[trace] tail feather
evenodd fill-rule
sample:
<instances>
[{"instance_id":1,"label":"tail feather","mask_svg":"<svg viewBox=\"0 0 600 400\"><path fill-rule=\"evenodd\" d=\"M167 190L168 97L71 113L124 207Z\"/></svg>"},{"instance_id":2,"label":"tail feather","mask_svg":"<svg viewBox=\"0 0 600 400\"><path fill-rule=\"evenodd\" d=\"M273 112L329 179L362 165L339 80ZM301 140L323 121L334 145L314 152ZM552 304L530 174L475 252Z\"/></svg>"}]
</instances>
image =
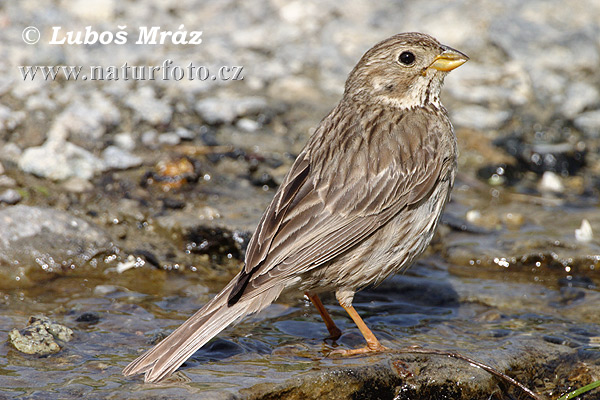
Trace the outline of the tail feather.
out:
<instances>
[{"instance_id":1,"label":"tail feather","mask_svg":"<svg viewBox=\"0 0 600 400\"><path fill-rule=\"evenodd\" d=\"M257 312L273 302L279 295L285 286L281 283L249 298L242 297L239 301L231 306L226 303L234 283L230 283L220 293L161 342L128 365L122 372L126 376L145 373L145 382L157 382L169 376L201 347L220 332L235 321L248 314Z\"/></svg>"}]
</instances>

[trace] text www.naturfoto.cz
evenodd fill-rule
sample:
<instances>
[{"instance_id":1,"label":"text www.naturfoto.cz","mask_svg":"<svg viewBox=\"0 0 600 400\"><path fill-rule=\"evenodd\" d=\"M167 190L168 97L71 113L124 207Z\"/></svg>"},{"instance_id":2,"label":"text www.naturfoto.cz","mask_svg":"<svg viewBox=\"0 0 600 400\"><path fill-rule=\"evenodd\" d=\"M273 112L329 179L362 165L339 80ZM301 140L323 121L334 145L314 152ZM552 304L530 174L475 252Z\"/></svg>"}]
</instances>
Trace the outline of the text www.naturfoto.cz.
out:
<instances>
[{"instance_id":1,"label":"text www.naturfoto.cz","mask_svg":"<svg viewBox=\"0 0 600 400\"><path fill-rule=\"evenodd\" d=\"M223 66L217 67L197 66L191 62L186 66L173 65L173 60L167 59L161 65L149 66L131 66L126 62L121 66L92 66L88 68L81 66L44 66L40 65L28 66L18 66L23 80L29 80L40 79L53 81L57 79L91 81L146 80L172 80L179 81L183 79L204 81L209 80L230 81L243 80L243 66ZM81 72L90 71L87 73Z\"/></svg>"}]
</instances>

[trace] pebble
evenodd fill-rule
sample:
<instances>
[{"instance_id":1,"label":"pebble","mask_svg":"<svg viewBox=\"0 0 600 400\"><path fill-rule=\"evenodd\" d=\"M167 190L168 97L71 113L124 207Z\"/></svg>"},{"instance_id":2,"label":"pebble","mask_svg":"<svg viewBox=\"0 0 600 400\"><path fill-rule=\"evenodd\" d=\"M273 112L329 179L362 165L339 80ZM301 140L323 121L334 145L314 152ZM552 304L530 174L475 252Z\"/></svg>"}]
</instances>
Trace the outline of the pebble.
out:
<instances>
[{"instance_id":1,"label":"pebble","mask_svg":"<svg viewBox=\"0 0 600 400\"><path fill-rule=\"evenodd\" d=\"M72 136L85 140L99 140L110 126L117 125L120 121L120 113L114 104L103 95L96 92L88 99L84 100L77 98L71 102L69 106L61 113L56 118L53 123L51 137L65 139Z\"/></svg>"},{"instance_id":2,"label":"pebble","mask_svg":"<svg viewBox=\"0 0 600 400\"><path fill-rule=\"evenodd\" d=\"M15 179L5 175L0 175L0 186L3 187L12 187L16 186L17 183L16 183Z\"/></svg>"},{"instance_id":3,"label":"pebble","mask_svg":"<svg viewBox=\"0 0 600 400\"><path fill-rule=\"evenodd\" d=\"M15 163L17 163L23 151L17 144L10 142L0 145L0 159L4 161L9 161Z\"/></svg>"},{"instance_id":4,"label":"pebble","mask_svg":"<svg viewBox=\"0 0 600 400\"><path fill-rule=\"evenodd\" d=\"M260 129L261 125L257 121L247 118L242 118L237 121L236 126L241 130L248 132L255 132Z\"/></svg>"},{"instance_id":5,"label":"pebble","mask_svg":"<svg viewBox=\"0 0 600 400\"><path fill-rule=\"evenodd\" d=\"M567 88L563 102L561 104L561 111L564 116L572 120L585 110L585 109L600 103L600 93L596 87L584 82L575 82Z\"/></svg>"},{"instance_id":6,"label":"pebble","mask_svg":"<svg viewBox=\"0 0 600 400\"><path fill-rule=\"evenodd\" d=\"M106 168L111 169L123 170L139 166L142 164L143 160L139 157L132 154L128 151L116 146L108 146L102 153L102 157Z\"/></svg>"},{"instance_id":7,"label":"pebble","mask_svg":"<svg viewBox=\"0 0 600 400\"><path fill-rule=\"evenodd\" d=\"M583 219L580 228L576 229L575 232L575 237L577 241L584 243L588 243L592 241L593 239L593 233L591 225L587 219Z\"/></svg>"},{"instance_id":8,"label":"pebble","mask_svg":"<svg viewBox=\"0 0 600 400\"><path fill-rule=\"evenodd\" d=\"M21 111L13 111L8 107L4 105L0 104L0 133L14 130L18 126L22 123L26 116L25 112Z\"/></svg>"},{"instance_id":9,"label":"pebble","mask_svg":"<svg viewBox=\"0 0 600 400\"><path fill-rule=\"evenodd\" d=\"M97 285L94 289L93 293L97 296L102 297L106 296L113 293L116 293L122 290L122 288L118 286L114 285Z\"/></svg>"},{"instance_id":10,"label":"pebble","mask_svg":"<svg viewBox=\"0 0 600 400\"><path fill-rule=\"evenodd\" d=\"M600 138L600 110L595 110L593 111L586 112L576 117L573 123L579 129L585 133L588 137L595 138Z\"/></svg>"},{"instance_id":11,"label":"pebble","mask_svg":"<svg viewBox=\"0 0 600 400\"><path fill-rule=\"evenodd\" d=\"M202 100L196 104L195 110L204 121L210 125L225 124L230 124L239 117L259 113L265 110L267 106L266 100L261 97L246 97L244 98L210 98Z\"/></svg>"},{"instance_id":12,"label":"pebble","mask_svg":"<svg viewBox=\"0 0 600 400\"><path fill-rule=\"evenodd\" d=\"M73 332L70 328L52 321L44 316L39 317L30 317L27 326L21 330L14 329L9 332L9 342L19 351L26 354L35 354L41 356L57 353L61 350L61 346L55 341L68 342L73 338Z\"/></svg>"},{"instance_id":13,"label":"pebble","mask_svg":"<svg viewBox=\"0 0 600 400\"><path fill-rule=\"evenodd\" d=\"M132 134L123 132L114 135L114 141L115 145L124 150L130 151L134 150L136 146L135 139L134 139Z\"/></svg>"},{"instance_id":14,"label":"pebble","mask_svg":"<svg viewBox=\"0 0 600 400\"><path fill-rule=\"evenodd\" d=\"M511 213L506 213L502 215L501 220L508 228L513 229L519 229L524 224L525 220L525 218L523 214L516 212L509 212Z\"/></svg>"},{"instance_id":15,"label":"pebble","mask_svg":"<svg viewBox=\"0 0 600 400\"><path fill-rule=\"evenodd\" d=\"M78 177L72 177L62 182L61 187L67 191L73 193L81 193L93 190L94 186L91 182L85 179Z\"/></svg>"},{"instance_id":16,"label":"pebble","mask_svg":"<svg viewBox=\"0 0 600 400\"><path fill-rule=\"evenodd\" d=\"M175 133L180 139L185 140L193 140L196 136L196 134L192 131L188 129L182 127L178 127L175 131Z\"/></svg>"},{"instance_id":17,"label":"pebble","mask_svg":"<svg viewBox=\"0 0 600 400\"><path fill-rule=\"evenodd\" d=\"M462 127L474 129L482 131L497 129L501 128L512 116L512 112L505 110L494 110L489 108L476 105L461 107L452 112L452 122L458 127Z\"/></svg>"},{"instance_id":18,"label":"pebble","mask_svg":"<svg viewBox=\"0 0 600 400\"><path fill-rule=\"evenodd\" d=\"M176 133L172 132L168 132L166 133L160 134L158 137L158 143L164 145L174 146L179 144L181 141L181 137Z\"/></svg>"},{"instance_id":19,"label":"pebble","mask_svg":"<svg viewBox=\"0 0 600 400\"><path fill-rule=\"evenodd\" d=\"M564 193L565 188L560 177L555 173L551 171L545 171L543 174L541 179L538 185L538 189L542 192Z\"/></svg>"},{"instance_id":20,"label":"pebble","mask_svg":"<svg viewBox=\"0 0 600 400\"><path fill-rule=\"evenodd\" d=\"M150 148L157 148L159 143L158 142L158 133L154 130L149 130L147 131L146 131L142 134L141 139L142 144Z\"/></svg>"},{"instance_id":21,"label":"pebble","mask_svg":"<svg viewBox=\"0 0 600 400\"><path fill-rule=\"evenodd\" d=\"M0 203L4 203L9 205L13 205L18 203L22 200L22 196L21 195L17 190L12 189L8 189L1 193L0 194Z\"/></svg>"},{"instance_id":22,"label":"pebble","mask_svg":"<svg viewBox=\"0 0 600 400\"><path fill-rule=\"evenodd\" d=\"M500 222L499 217L495 214L490 213L486 213L482 214L479 210L474 209L468 211L465 215L465 219L470 223L482 227L489 229L493 229L497 228Z\"/></svg>"},{"instance_id":23,"label":"pebble","mask_svg":"<svg viewBox=\"0 0 600 400\"><path fill-rule=\"evenodd\" d=\"M171 121L172 115L172 108L166 99L158 99L153 88L149 86L143 86L127 96L124 103L135 112L135 119L146 121L153 125L166 125Z\"/></svg>"},{"instance_id":24,"label":"pebble","mask_svg":"<svg viewBox=\"0 0 600 400\"><path fill-rule=\"evenodd\" d=\"M76 0L69 3L68 11L79 18L100 23L104 21L111 20L114 18L116 2L115 0L106 0L99 2L90 2L87 0Z\"/></svg>"},{"instance_id":25,"label":"pebble","mask_svg":"<svg viewBox=\"0 0 600 400\"><path fill-rule=\"evenodd\" d=\"M19 168L23 171L40 177L58 181L67 179L73 177L77 177L88 180L94 177L95 174L105 169L105 163L88 151L76 145L69 142L55 141L48 141L43 145L26 149L20 157L18 163Z\"/></svg>"}]
</instances>

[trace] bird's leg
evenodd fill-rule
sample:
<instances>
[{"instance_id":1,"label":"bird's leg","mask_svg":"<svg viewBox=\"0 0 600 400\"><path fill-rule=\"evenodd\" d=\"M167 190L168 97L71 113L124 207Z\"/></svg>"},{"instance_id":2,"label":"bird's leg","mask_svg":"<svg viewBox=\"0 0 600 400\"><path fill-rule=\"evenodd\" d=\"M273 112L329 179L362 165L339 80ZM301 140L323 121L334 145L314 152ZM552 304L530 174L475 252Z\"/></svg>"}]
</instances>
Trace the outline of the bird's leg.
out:
<instances>
[{"instance_id":1,"label":"bird's leg","mask_svg":"<svg viewBox=\"0 0 600 400\"><path fill-rule=\"evenodd\" d=\"M362 348L346 350L337 350L331 353L334 354L340 354L346 356L375 352L387 351L387 348L383 346L364 322L352 305L346 306L341 303L339 304L345 309L357 326L365 339L368 345Z\"/></svg>"},{"instance_id":2,"label":"bird's leg","mask_svg":"<svg viewBox=\"0 0 600 400\"><path fill-rule=\"evenodd\" d=\"M340 337L342 333L340 329L336 325L332 318L325 308L317 294L310 294L309 292L305 292L305 294L311 301L315 307L316 307L325 323L330 335L329 338L336 340Z\"/></svg>"}]
</instances>

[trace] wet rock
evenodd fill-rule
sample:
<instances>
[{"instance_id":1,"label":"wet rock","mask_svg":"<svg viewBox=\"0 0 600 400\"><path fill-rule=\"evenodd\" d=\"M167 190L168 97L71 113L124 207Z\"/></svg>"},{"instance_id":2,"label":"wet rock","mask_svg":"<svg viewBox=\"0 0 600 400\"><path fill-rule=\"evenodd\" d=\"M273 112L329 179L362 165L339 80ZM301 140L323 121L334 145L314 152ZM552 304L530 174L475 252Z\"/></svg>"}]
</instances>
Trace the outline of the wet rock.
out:
<instances>
[{"instance_id":1,"label":"wet rock","mask_svg":"<svg viewBox=\"0 0 600 400\"><path fill-rule=\"evenodd\" d=\"M588 289L592 290L598 288L591 278L584 276L575 275L577 276L570 276L559 279L558 282L559 286L564 287L576 287Z\"/></svg>"},{"instance_id":2,"label":"wet rock","mask_svg":"<svg viewBox=\"0 0 600 400\"><path fill-rule=\"evenodd\" d=\"M187 232L196 227L199 221L212 221L221 218L221 213L218 209L209 206L189 207L185 208L185 204L181 209L175 209L163 215L155 217L155 221L158 226L168 231L181 232Z\"/></svg>"},{"instance_id":3,"label":"wet rock","mask_svg":"<svg viewBox=\"0 0 600 400\"><path fill-rule=\"evenodd\" d=\"M489 165L484 166L478 169L477 176L481 179L487 181L491 186L500 185L505 185L512 186L523 178L523 173L521 169L513 165L502 163L501 164Z\"/></svg>"},{"instance_id":4,"label":"wet rock","mask_svg":"<svg viewBox=\"0 0 600 400\"><path fill-rule=\"evenodd\" d=\"M43 356L56 353L60 351L61 347L57 341L66 342L71 340L73 336L73 331L67 327L51 321L46 317L42 316L40 317L30 317L27 327L21 330L13 329L9 334L9 341L18 351L28 354L34 354L39 356Z\"/></svg>"},{"instance_id":5,"label":"wet rock","mask_svg":"<svg viewBox=\"0 0 600 400\"><path fill-rule=\"evenodd\" d=\"M506 226L510 229L516 230L522 227L526 220L524 215L518 212L509 212L501 216L501 220L504 224Z\"/></svg>"},{"instance_id":6,"label":"wet rock","mask_svg":"<svg viewBox=\"0 0 600 400\"><path fill-rule=\"evenodd\" d=\"M166 197L161 199L162 202L165 209L183 209L186 205L185 201L178 199L177 199L170 197Z\"/></svg>"},{"instance_id":7,"label":"wet rock","mask_svg":"<svg viewBox=\"0 0 600 400\"><path fill-rule=\"evenodd\" d=\"M260 166L260 167L253 170L249 178L250 182L255 186L266 188L277 188L281 182L276 181L271 173L270 168L265 168L264 166Z\"/></svg>"},{"instance_id":8,"label":"wet rock","mask_svg":"<svg viewBox=\"0 0 600 400\"><path fill-rule=\"evenodd\" d=\"M452 214L446 212L442 215L441 222L442 223L448 226L452 229L457 231L466 232L477 234L484 234L489 233L489 230L480 226L475 225L470 222L479 222L481 216L478 213L478 218L473 217L473 212L467 213L467 220L464 220Z\"/></svg>"},{"instance_id":9,"label":"wet rock","mask_svg":"<svg viewBox=\"0 0 600 400\"><path fill-rule=\"evenodd\" d=\"M215 257L225 257L229 258L242 259L251 234L246 232L232 231L225 228L219 227L197 226L186 235L187 244L186 249L195 254L205 254Z\"/></svg>"},{"instance_id":10,"label":"wet rock","mask_svg":"<svg viewBox=\"0 0 600 400\"><path fill-rule=\"evenodd\" d=\"M141 258L146 262L157 268L161 268L161 264L157 256L152 252L147 250L141 249L137 249L133 251L133 255L139 258Z\"/></svg>"},{"instance_id":11,"label":"wet rock","mask_svg":"<svg viewBox=\"0 0 600 400\"><path fill-rule=\"evenodd\" d=\"M102 153L102 157L106 168L111 169L123 170L139 166L142 164L143 160L139 157L133 154L128 151L123 149L116 146L108 146Z\"/></svg>"},{"instance_id":12,"label":"wet rock","mask_svg":"<svg viewBox=\"0 0 600 400\"><path fill-rule=\"evenodd\" d=\"M96 226L86 221L59 210L34 207L22 205L17 205L0 210L0 277L0 287L5 288L27 286L39 281L51 278L83 265L98 254L109 250L112 246L111 240L105 232Z\"/></svg>"},{"instance_id":13,"label":"wet rock","mask_svg":"<svg viewBox=\"0 0 600 400\"><path fill-rule=\"evenodd\" d=\"M6 203L4 204L12 205L16 204L22 200L22 198L21 194L17 191L13 189L8 189L0 193L0 203Z\"/></svg>"},{"instance_id":14,"label":"wet rock","mask_svg":"<svg viewBox=\"0 0 600 400\"><path fill-rule=\"evenodd\" d=\"M99 322L100 320L100 316L98 313L92 312L84 312L75 319L76 322L90 324L95 324Z\"/></svg>"},{"instance_id":15,"label":"wet rock","mask_svg":"<svg viewBox=\"0 0 600 400\"><path fill-rule=\"evenodd\" d=\"M48 141L42 146L27 148L20 157L18 163L19 168L23 171L43 178L47 178L53 180L64 180L73 177L78 177L87 180L91 179L95 174L104 170L105 166L104 162L86 150L76 145L69 142L57 141Z\"/></svg>"},{"instance_id":16,"label":"wet rock","mask_svg":"<svg viewBox=\"0 0 600 400\"><path fill-rule=\"evenodd\" d=\"M575 175L586 163L587 150L583 144L573 145L570 143L548 144L528 144L521 138L510 137L512 138L497 140L496 143L499 147L503 148L511 155L515 157L519 164L519 169L523 169L532 171L538 174L542 174L546 171L550 171L563 176Z\"/></svg>"},{"instance_id":17,"label":"wet rock","mask_svg":"<svg viewBox=\"0 0 600 400\"><path fill-rule=\"evenodd\" d=\"M427 369L428 373L420 372L419 364L423 362L423 357L408 356L384 356L382 360L373 360L367 365L353 367L329 368L307 373L279 384L259 384L242 392L244 398L265 400L284 399L396 399L400 400L441 399L477 399L490 398L490 393L495 392L493 379L479 371L465 370L465 365L454 359L433 360ZM461 385L456 385L455 381L460 381ZM463 375L464 379L456 376Z\"/></svg>"},{"instance_id":18,"label":"wet rock","mask_svg":"<svg viewBox=\"0 0 600 400\"><path fill-rule=\"evenodd\" d=\"M264 111L267 106L266 99L259 97L246 97L244 98L210 98L199 101L196 105L196 111L205 122L211 125L222 124L230 124L239 117L256 114Z\"/></svg>"}]
</instances>

